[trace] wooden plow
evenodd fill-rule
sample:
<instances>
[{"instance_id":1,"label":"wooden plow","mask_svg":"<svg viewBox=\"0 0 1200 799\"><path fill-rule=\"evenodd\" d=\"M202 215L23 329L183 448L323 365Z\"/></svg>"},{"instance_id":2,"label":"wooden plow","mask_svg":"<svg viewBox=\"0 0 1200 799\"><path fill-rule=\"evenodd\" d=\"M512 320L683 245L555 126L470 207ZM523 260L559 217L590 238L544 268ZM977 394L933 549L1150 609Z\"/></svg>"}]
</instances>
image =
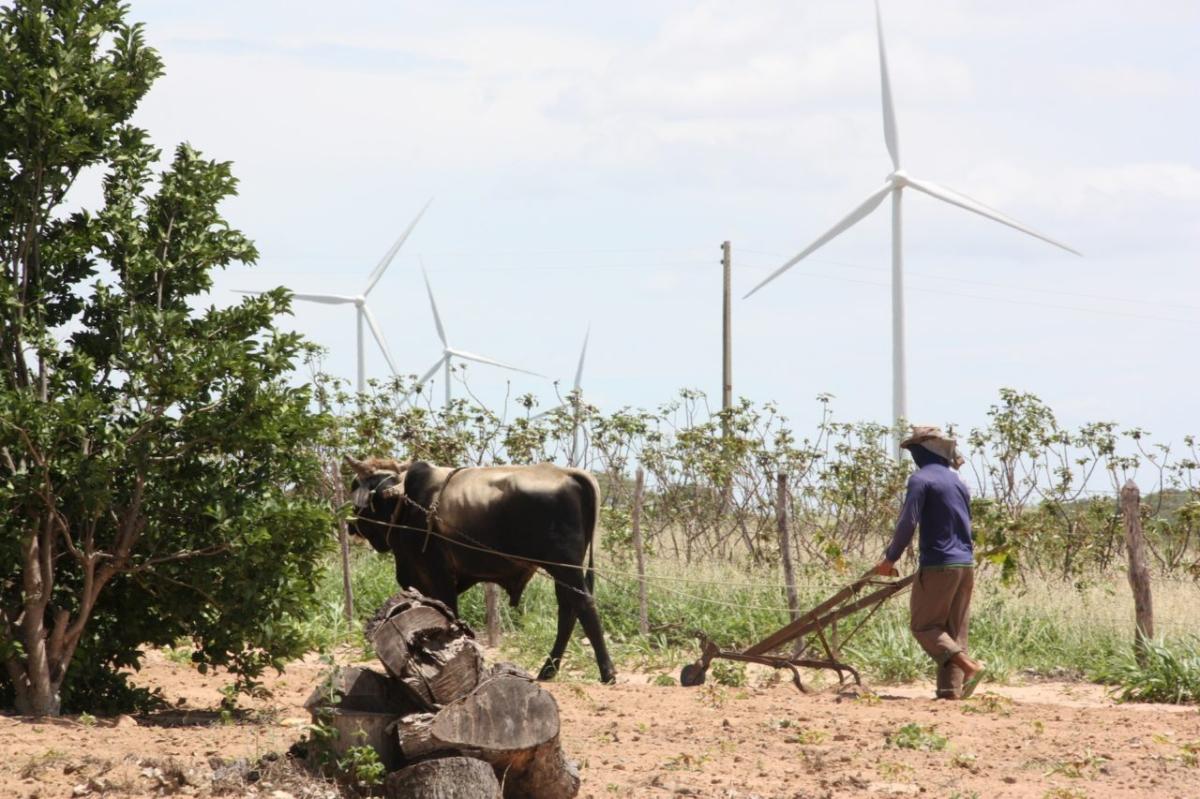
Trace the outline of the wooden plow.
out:
<instances>
[{"instance_id":1,"label":"wooden plow","mask_svg":"<svg viewBox=\"0 0 1200 799\"><path fill-rule=\"evenodd\" d=\"M893 581L879 579L872 573L868 573L763 640L742 651L723 650L701 633L702 654L699 660L683 667L680 677L682 686L694 686L704 684L710 663L716 658L760 664L791 671L794 683L801 692L808 693L801 679L800 668L827 669L838 672L839 683L844 683L846 673L850 674L857 685L861 686L860 676L854 668L840 660L840 648L848 643L885 601L907 588L915 578L915 574ZM868 607L868 612L848 634L839 636L837 625L838 621ZM792 655L771 654L784 645L795 641L799 642ZM809 653L810 645L804 638L814 633L822 651ZM861 592L871 586L875 589L860 597Z\"/></svg>"}]
</instances>

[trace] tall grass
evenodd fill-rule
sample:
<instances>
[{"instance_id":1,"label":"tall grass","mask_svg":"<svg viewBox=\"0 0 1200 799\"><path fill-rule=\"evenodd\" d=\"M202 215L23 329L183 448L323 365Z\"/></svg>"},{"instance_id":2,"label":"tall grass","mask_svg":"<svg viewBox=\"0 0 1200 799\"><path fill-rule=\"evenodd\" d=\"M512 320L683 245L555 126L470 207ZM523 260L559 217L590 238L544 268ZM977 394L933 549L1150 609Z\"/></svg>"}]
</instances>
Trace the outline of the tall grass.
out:
<instances>
[{"instance_id":1,"label":"tall grass","mask_svg":"<svg viewBox=\"0 0 1200 799\"><path fill-rule=\"evenodd\" d=\"M596 594L610 651L621 671L671 673L697 656L699 632L723 646L742 648L765 637L788 621L781 576L773 569L748 570L728 564L684 565L667 560L653 560L646 568L650 635L638 632L638 590L631 566L606 558L597 567ZM1132 650L1132 602L1122 576L1098 577L1083 585L1060 582L1005 586L995 573L980 571L972 606L970 648L972 655L988 662L991 679L1008 680L1020 676L1084 677L1106 675L1107 681L1122 682L1130 673L1118 667ZM314 646L326 649L348 642L364 647L360 626L395 589L392 559L355 546L351 555L357 624L348 626L343 618L340 564L331 557L319 590L321 612L304 623ZM933 677L933 665L908 632L907 593L882 606L842 650L842 658L876 682L899 683ZM517 608L502 604L503 656L535 670L546 657L556 634L557 607L552 581L541 573L528 586ZM1200 634L1200 624L1194 612L1200 588L1192 583L1163 583L1155 588L1158 627L1168 632L1162 652L1180 653L1180 643ZM797 588L801 610L815 606L863 570L834 573L825 568L799 568ZM1197 682L1181 693L1182 701L1199 701L1200 662L1194 637L1190 657L1160 657L1156 662L1166 682L1188 674ZM578 627L567 650L564 667L568 676L592 679L597 671L589 644ZM482 630L484 618L483 590L477 586L460 597L460 614L469 625ZM857 625L861 615L842 621L838 631L843 637ZM1171 692L1131 692L1128 698L1165 697Z\"/></svg>"}]
</instances>

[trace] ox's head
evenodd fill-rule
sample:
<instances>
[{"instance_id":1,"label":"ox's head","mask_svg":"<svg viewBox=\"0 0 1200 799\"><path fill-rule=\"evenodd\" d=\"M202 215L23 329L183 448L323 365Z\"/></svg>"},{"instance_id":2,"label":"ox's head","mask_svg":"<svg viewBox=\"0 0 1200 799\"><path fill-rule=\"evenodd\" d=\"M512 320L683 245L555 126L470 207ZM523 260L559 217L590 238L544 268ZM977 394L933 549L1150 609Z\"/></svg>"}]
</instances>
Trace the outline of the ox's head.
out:
<instances>
[{"instance_id":1,"label":"ox's head","mask_svg":"<svg viewBox=\"0 0 1200 799\"><path fill-rule=\"evenodd\" d=\"M402 523L397 512L397 503L403 502L406 465L380 459L361 461L346 455L343 462L355 473L350 490L355 513L348 523L348 529L351 534L364 538L379 552L389 552L389 524Z\"/></svg>"}]
</instances>

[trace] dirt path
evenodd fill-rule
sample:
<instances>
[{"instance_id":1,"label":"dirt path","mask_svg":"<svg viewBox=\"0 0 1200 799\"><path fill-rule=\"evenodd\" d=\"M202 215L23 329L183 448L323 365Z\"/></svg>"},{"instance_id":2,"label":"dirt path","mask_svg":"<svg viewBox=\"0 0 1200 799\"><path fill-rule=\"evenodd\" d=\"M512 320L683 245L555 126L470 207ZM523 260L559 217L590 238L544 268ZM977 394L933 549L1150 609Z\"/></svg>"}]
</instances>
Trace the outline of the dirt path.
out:
<instances>
[{"instance_id":1,"label":"dirt path","mask_svg":"<svg viewBox=\"0 0 1200 799\"><path fill-rule=\"evenodd\" d=\"M614 686L569 682L550 685L562 710L564 747L582 765L583 797L844 797L871 796L1099 798L1104 797L1200 797L1200 767L1188 743L1200 743L1200 709L1169 706L1113 704L1099 686L1054 683L992 688L969 703L936 703L927 686L884 687L874 696L856 697L828 692L803 697L788 683L742 688L712 686L690 689L652 685L637 675ZM176 710L135 719L65 719L39 723L0 715L0 797L55 799L74 795L123 797L177 795L255 795L279 799L330 796L327 786L272 784L270 773L254 785L213 783L213 762L283 752L300 736L307 719L301 705L324 666L314 659L292 664L284 674L268 681L273 698L249 703L259 714L256 722L222 724L216 712L223 676L206 676L152 652L137 681L161 689ZM922 726L904 739L920 746L945 738L944 749L928 751L898 747L887 740L909 724Z\"/></svg>"}]
</instances>

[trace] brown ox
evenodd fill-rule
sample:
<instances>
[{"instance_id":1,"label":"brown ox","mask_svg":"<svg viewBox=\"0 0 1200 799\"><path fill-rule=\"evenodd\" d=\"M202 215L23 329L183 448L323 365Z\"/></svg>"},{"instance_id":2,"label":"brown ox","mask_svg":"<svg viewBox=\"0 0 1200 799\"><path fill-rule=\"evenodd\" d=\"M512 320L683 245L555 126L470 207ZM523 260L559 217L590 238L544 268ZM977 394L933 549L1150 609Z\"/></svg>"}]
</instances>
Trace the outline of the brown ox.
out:
<instances>
[{"instance_id":1,"label":"brown ox","mask_svg":"<svg viewBox=\"0 0 1200 799\"><path fill-rule=\"evenodd\" d=\"M558 610L558 634L538 679L551 679L557 672L577 618L594 648L602 682L612 682L615 675L592 594L592 551L599 506L599 488L593 476L586 471L549 464L452 469L418 461L405 463L377 458L360 461L347 457L346 462L354 471L353 494L356 514L349 531L366 539L377 551L393 553L397 583L444 602L457 612L457 595L479 582L493 582L506 590L514 607L535 571L541 567L554 579Z\"/></svg>"}]
</instances>

